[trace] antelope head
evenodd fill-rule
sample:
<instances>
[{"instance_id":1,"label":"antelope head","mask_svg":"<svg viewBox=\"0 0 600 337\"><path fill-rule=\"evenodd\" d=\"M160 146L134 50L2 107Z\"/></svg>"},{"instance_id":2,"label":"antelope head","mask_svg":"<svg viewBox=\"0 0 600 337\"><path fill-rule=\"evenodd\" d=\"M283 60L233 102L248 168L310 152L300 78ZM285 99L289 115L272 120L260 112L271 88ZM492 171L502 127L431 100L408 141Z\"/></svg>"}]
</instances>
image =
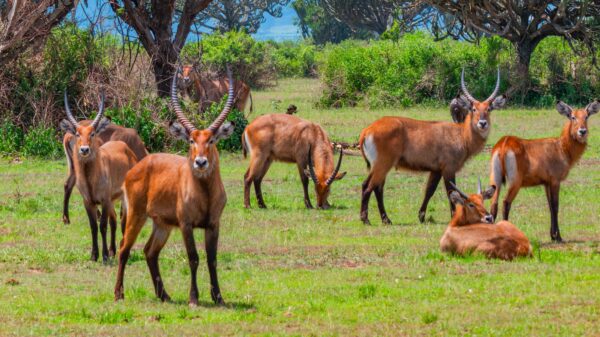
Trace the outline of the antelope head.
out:
<instances>
[{"instance_id":1,"label":"antelope head","mask_svg":"<svg viewBox=\"0 0 600 337\"><path fill-rule=\"evenodd\" d=\"M177 72L179 79L179 85L182 90L186 90L187 89L192 85L194 78L198 73L196 69L196 64L189 64L187 65L182 65L180 73L179 71Z\"/></svg>"},{"instance_id":2,"label":"antelope head","mask_svg":"<svg viewBox=\"0 0 600 337\"><path fill-rule=\"evenodd\" d=\"M463 67L461 75L461 92L451 103L451 111L455 111L460 110L468 112L471 116L471 127L483 137L487 137L491 125L490 116L491 111L497 109L504 107L506 100L506 96L502 95L498 96L498 92L500 88L500 69L497 70L497 79L495 88L492 94L484 101L478 101L468 91L464 78L465 71Z\"/></svg>"},{"instance_id":3,"label":"antelope head","mask_svg":"<svg viewBox=\"0 0 600 337\"><path fill-rule=\"evenodd\" d=\"M234 125L228 122L224 123L233 106L234 98L234 86L232 73L228 65L227 72L229 87L228 98L224 108L220 114L207 129L200 130L196 129L194 125L186 118L179 103L177 92L177 80L180 69L179 66L172 80L171 91L171 107L174 111L177 117L178 122L175 122L170 125L170 132L176 137L189 142L189 152L188 159L194 175L201 178L208 176L210 174L218 159L218 152L215 144L220 140L227 138L234 132Z\"/></svg>"},{"instance_id":4,"label":"antelope head","mask_svg":"<svg viewBox=\"0 0 600 337\"><path fill-rule=\"evenodd\" d=\"M346 175L347 172L339 173L343 157L343 149L340 148L340 155L337 164L335 168L327 178L323 177L319 178L315 172L315 169L313 159L312 147L309 147L308 156L308 166L304 173L314 182L317 199L317 207L321 209L328 209L330 206L327 200L330 193L332 183L335 181L340 180Z\"/></svg>"},{"instance_id":5,"label":"antelope head","mask_svg":"<svg viewBox=\"0 0 600 337\"><path fill-rule=\"evenodd\" d=\"M480 223L492 224L494 220L492 215L487 211L484 205L484 200L489 199L492 197L495 191L496 187L492 185L486 191L482 191L481 181L479 178L478 186L478 190L477 194L468 195L461 191L452 183L451 184L453 189L450 193L450 199L457 207L454 217L458 219L457 225L466 225Z\"/></svg>"},{"instance_id":6,"label":"antelope head","mask_svg":"<svg viewBox=\"0 0 600 337\"><path fill-rule=\"evenodd\" d=\"M64 97L65 109L67 117L60 122L60 127L62 131L70 133L76 137L76 141L74 147L74 152L78 155L81 160L89 160L93 159L100 143L96 141L96 136L106 130L107 126L110 124L110 120L103 117L104 111L104 96L102 93L100 99L99 110L97 115L91 124L87 125L82 125L77 122L73 115L69 106L67 93L65 90Z\"/></svg>"},{"instance_id":7,"label":"antelope head","mask_svg":"<svg viewBox=\"0 0 600 337\"><path fill-rule=\"evenodd\" d=\"M584 144L587 142L588 132L588 118L592 115L600 111L600 101L596 101L589 104L583 109L574 109L562 101L557 101L557 108L558 112L566 117L570 119L570 128L569 132L572 138L580 143Z\"/></svg>"}]
</instances>

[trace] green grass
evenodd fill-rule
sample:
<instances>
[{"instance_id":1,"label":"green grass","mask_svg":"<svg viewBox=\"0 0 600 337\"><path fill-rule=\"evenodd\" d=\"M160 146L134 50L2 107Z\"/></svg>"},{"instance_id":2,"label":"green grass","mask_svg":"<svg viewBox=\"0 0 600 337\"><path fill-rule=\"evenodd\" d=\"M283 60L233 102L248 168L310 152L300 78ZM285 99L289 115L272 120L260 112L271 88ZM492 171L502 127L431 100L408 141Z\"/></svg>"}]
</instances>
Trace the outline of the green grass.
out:
<instances>
[{"instance_id":1,"label":"green grass","mask_svg":"<svg viewBox=\"0 0 600 337\"><path fill-rule=\"evenodd\" d=\"M48 161L26 158L19 162L2 158L0 171L0 335L118 335L137 336L206 334L211 335L485 335L502 336L597 335L600 316L600 235L598 207L600 200L600 117L591 117L589 150L563 185L559 218L565 245L549 244L549 216L542 188L523 189L514 203L511 220L529 236L535 248L535 257L512 262L490 261L475 255L461 258L440 254L438 243L450 216L447 201L440 189L432 199L428 214L430 221L424 225L418 223L417 215L427 175L392 171L385 190L388 212L395 225L381 226L374 199L370 208L373 226L366 227L359 222L360 186L367 172L362 158L346 156L342 167L349 175L334 185L330 201L336 207L327 211L305 211L297 170L294 165L274 164L262 185L268 210L242 208L242 178L248 164L240 154L222 154L221 168L229 201L223 215L219 253L219 274L226 307L214 307L210 301L208 273L203 263L199 269L200 307L188 309L189 270L180 234L175 230L159 260L167 289L175 301L164 305L155 298L142 250L150 230L147 225L137 242L125 277L126 301L115 304L112 298L117 266L89 262L90 235L86 217L78 192L73 193L70 225L61 224L62 185L67 172L64 161ZM290 102L296 104L302 117L321 123L333 139L355 142L362 128L382 115L403 115L426 119L450 120L448 109L368 110L358 108L325 111L314 108L320 89L314 80L285 80L272 90L254 93L257 114L284 110ZM490 146L505 133L529 137L556 136L565 120L554 110L508 110L494 111ZM475 189L478 174L487 179L489 152L484 152L469 162L458 176L459 186L468 191ZM197 232L199 252L203 252L202 233Z\"/></svg>"}]
</instances>

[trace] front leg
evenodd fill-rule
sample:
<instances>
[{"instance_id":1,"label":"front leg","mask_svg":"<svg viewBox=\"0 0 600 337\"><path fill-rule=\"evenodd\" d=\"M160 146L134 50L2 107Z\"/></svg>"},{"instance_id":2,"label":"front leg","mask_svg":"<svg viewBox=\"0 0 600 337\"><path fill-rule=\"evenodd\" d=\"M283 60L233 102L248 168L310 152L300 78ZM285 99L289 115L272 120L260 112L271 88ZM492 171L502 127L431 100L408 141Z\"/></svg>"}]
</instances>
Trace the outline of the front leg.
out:
<instances>
[{"instance_id":1,"label":"front leg","mask_svg":"<svg viewBox=\"0 0 600 337\"><path fill-rule=\"evenodd\" d=\"M97 210L96 206L90 203L84 201L84 206L85 206L88 217L92 238L92 242L91 259L93 261L97 261L99 253L98 246L98 233L97 214Z\"/></svg>"},{"instance_id":2,"label":"front leg","mask_svg":"<svg viewBox=\"0 0 600 337\"><path fill-rule=\"evenodd\" d=\"M207 261L210 276L211 288L211 297L216 305L224 305L224 301L221 294L217 274L217 253L219 233L219 224L216 224L214 228L207 228L205 231L205 245Z\"/></svg>"},{"instance_id":3,"label":"front leg","mask_svg":"<svg viewBox=\"0 0 600 337\"><path fill-rule=\"evenodd\" d=\"M188 260L191 274L191 281L189 297L189 306L194 307L198 305L198 299L197 276L197 271L199 264L199 257L197 251L193 234L193 229L192 225L182 224L182 233L183 239L188 256Z\"/></svg>"},{"instance_id":4,"label":"front leg","mask_svg":"<svg viewBox=\"0 0 600 337\"><path fill-rule=\"evenodd\" d=\"M304 169L300 166L302 165L298 165L298 167L299 173L303 188L304 198L305 207L308 209L313 209L313 206L310 200L308 188L309 186L309 179L304 172Z\"/></svg>"},{"instance_id":5,"label":"front leg","mask_svg":"<svg viewBox=\"0 0 600 337\"><path fill-rule=\"evenodd\" d=\"M107 240L107 234L108 218L111 207L111 205L103 205L101 214L100 219L100 230L102 242L102 253L103 263L108 263L109 254Z\"/></svg>"},{"instance_id":6,"label":"front leg","mask_svg":"<svg viewBox=\"0 0 600 337\"><path fill-rule=\"evenodd\" d=\"M419 212L419 220L422 224L425 222L427 206L431 198L435 192L439 183L441 179L441 172L430 172L425 191L425 195Z\"/></svg>"},{"instance_id":7,"label":"front leg","mask_svg":"<svg viewBox=\"0 0 600 337\"><path fill-rule=\"evenodd\" d=\"M546 187L546 191L548 198L548 202L550 207L551 217L551 228L550 233L552 241L559 242L559 243L563 241L561 237L558 222L559 200L560 183L555 185L551 185Z\"/></svg>"}]
</instances>

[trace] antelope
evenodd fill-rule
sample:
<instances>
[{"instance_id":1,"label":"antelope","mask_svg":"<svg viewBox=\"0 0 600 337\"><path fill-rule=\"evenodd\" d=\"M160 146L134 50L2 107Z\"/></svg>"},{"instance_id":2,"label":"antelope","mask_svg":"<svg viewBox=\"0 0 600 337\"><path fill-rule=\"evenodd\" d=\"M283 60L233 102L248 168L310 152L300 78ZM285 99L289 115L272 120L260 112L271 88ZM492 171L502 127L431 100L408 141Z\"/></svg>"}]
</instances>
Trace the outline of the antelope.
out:
<instances>
[{"instance_id":1,"label":"antelope","mask_svg":"<svg viewBox=\"0 0 600 337\"><path fill-rule=\"evenodd\" d=\"M511 206L521 187L544 185L551 216L551 223L550 234L552 241L562 242L558 223L559 195L561 181L566 179L570 170L581 157L587 147L588 131L587 123L589 117L600 110L600 101L591 102L585 109L574 109L558 100L557 109L560 114L568 118L559 137L527 140L514 136L503 136L495 145L492 150L490 181L494 183L498 188L492 200L491 213L496 216L498 209L498 201L501 183L507 182L508 190L503 202L503 219L508 221Z\"/></svg>"},{"instance_id":2,"label":"antelope","mask_svg":"<svg viewBox=\"0 0 600 337\"><path fill-rule=\"evenodd\" d=\"M102 257L105 263L110 256L114 256L116 252L115 238L116 234L116 216L114 208L114 201L122 197L121 186L125 178L126 172L138 162L136 156L126 143L119 141L102 142L99 136L109 128L110 120L103 118L104 98L102 96L98 114L94 120L88 125L80 124L73 116L68 103L67 93L65 92L64 99L67 118L60 121L60 126L63 131L73 136L71 151L74 155L68 159L71 163L76 185L82 197L89 221L92 237L92 243L91 260L96 261L98 257L98 249L97 236L98 232L97 215L97 205L101 206L100 225L100 230L102 238ZM110 252L107 246L106 237L107 231L107 221L110 221L111 233Z\"/></svg>"},{"instance_id":3,"label":"antelope","mask_svg":"<svg viewBox=\"0 0 600 337\"><path fill-rule=\"evenodd\" d=\"M430 172L425 192L425 196L419 211L419 219L422 224L425 220L427 205L443 176L447 192L450 188L450 182L454 183L456 174L471 157L482 150L489 134L491 125L490 115L492 111L503 107L507 101L505 95L497 96L500 84L500 74L498 69L496 86L492 94L485 100L480 102L469 93L464 80L464 68L461 75L461 88L463 95L458 98L460 102L469 113L463 123L424 121L401 117L384 117L376 121L362 131L359 140L359 145L370 173L362 186L361 221L366 224L370 224L368 217L368 205L371 194L374 190L383 224L391 224L384 207L383 191L387 174L393 168ZM454 213L455 205L450 202L451 212Z\"/></svg>"},{"instance_id":4,"label":"antelope","mask_svg":"<svg viewBox=\"0 0 600 337\"><path fill-rule=\"evenodd\" d=\"M124 141L134 153L139 161L149 154L148 153L143 142L135 129L127 128L110 123L103 132L97 135L97 140L102 144L111 141ZM64 184L63 215L63 221L66 225L70 223L69 210L69 200L76 181L75 173L73 165L73 148L76 137L70 133L65 133L63 140L63 149L67 158L68 170L68 177ZM79 121L79 125L88 126L93 122L90 120Z\"/></svg>"},{"instance_id":5,"label":"antelope","mask_svg":"<svg viewBox=\"0 0 600 337\"><path fill-rule=\"evenodd\" d=\"M182 70L180 76L181 83L179 86L191 99L200 103L200 111L204 112L211 104L220 102L222 97L229 91L229 83L223 76L212 80L203 78L197 69L197 65L193 65L186 65L182 66ZM253 113L253 102L250 87L244 82L240 80L235 80L234 84L236 88L234 106L238 111L244 111L249 97L250 100L250 113Z\"/></svg>"},{"instance_id":6,"label":"antelope","mask_svg":"<svg viewBox=\"0 0 600 337\"><path fill-rule=\"evenodd\" d=\"M448 252L459 255L463 255L472 252L480 252L488 258L496 258L504 260L511 260L519 256L532 256L532 250L529 240L516 226L507 221L502 221L497 224L493 224L494 218L484 207L484 200L491 198L497 188L492 185L487 190L482 192L480 179L477 194L468 195L459 190L455 185L451 184L453 190L449 195L451 200L456 206L456 211L440 241L440 247L443 252Z\"/></svg>"},{"instance_id":7,"label":"antelope","mask_svg":"<svg viewBox=\"0 0 600 337\"><path fill-rule=\"evenodd\" d=\"M232 74L228 66L229 94L225 107L220 114L207 129L199 130L186 118L179 104L176 86L179 68L173 78L171 88L171 106L179 121L171 124L170 131L175 136L189 142L189 152L187 157L170 154L152 154L146 157L127 174L124 184L124 189L127 218L125 232L120 250L118 274L114 292L115 300L124 299L123 277L130 250L148 217L153 219L153 229L144 251L154 287L156 296L162 301L169 301L170 297L165 290L159 269L158 260L159 255L174 228L178 227L182 233L191 272L191 284L189 296L189 306L196 306L198 302L198 291L196 279L199 260L193 233L193 228L203 228L205 232L205 246L211 286L211 297L216 304L224 304L218 283L216 259L221 215L227 200L219 168L219 154L215 144L221 139L229 137L234 131L233 124L224 122L233 105L234 99L234 86Z\"/></svg>"},{"instance_id":8,"label":"antelope","mask_svg":"<svg viewBox=\"0 0 600 337\"><path fill-rule=\"evenodd\" d=\"M245 208L250 208L250 188L253 183L259 208L266 208L262 194L261 183L271 164L275 160L291 163L296 163L303 187L305 207L309 209L313 208L308 192L309 178L314 182L317 199L317 208L326 209L330 207L327 200L333 182L342 179L346 173L339 173L343 156L342 149L337 164L334 168L334 153L332 144L324 130L318 125L291 115L282 114L261 115L246 127L242 136L242 143L244 159L250 154L250 165L244 176L244 204Z\"/></svg>"}]
</instances>

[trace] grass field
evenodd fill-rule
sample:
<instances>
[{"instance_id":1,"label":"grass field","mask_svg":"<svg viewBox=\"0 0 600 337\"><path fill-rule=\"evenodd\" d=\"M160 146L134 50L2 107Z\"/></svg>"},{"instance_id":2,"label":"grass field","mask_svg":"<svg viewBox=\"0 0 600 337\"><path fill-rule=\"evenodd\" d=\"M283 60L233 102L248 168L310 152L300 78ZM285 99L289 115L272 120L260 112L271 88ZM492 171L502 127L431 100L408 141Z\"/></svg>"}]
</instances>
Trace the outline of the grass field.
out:
<instances>
[{"instance_id":1,"label":"grass field","mask_svg":"<svg viewBox=\"0 0 600 337\"><path fill-rule=\"evenodd\" d=\"M305 210L296 166L274 163L262 186L268 210L242 208L242 178L248 164L240 154L222 154L220 163L229 200L222 219L218 260L221 288L227 307L214 307L210 299L208 273L204 263L199 267L200 308L188 309L189 271L181 235L175 230L160 259L165 284L175 303L162 304L155 298L142 250L151 228L147 225L137 242L125 277L125 302L113 303L116 266L89 261L90 237L87 219L77 191L71 201L71 225L61 224L62 185L67 172L65 162L22 158L20 162L5 158L0 161L0 336L25 335L89 335L154 336L262 334L266 335L387 335L600 336L600 181L600 115L590 118L590 147L562 187L559 220L565 244L549 243L549 213L542 188L522 189L513 206L511 220L528 235L534 247L534 258L508 262L490 261L477 256L461 258L440 254L438 243L450 216L446 197L440 189L430 202L427 225L418 223L417 216L427 175L402 172L391 172L385 190L388 213L395 225L381 226L373 197L370 205L372 226L364 226L359 220L360 186L366 175L363 158L346 156L342 169L349 172L343 180L334 184L330 201L335 207L326 211ZM361 129L382 115L403 115L423 119L450 120L448 109L368 110L361 108L322 110L314 108L320 89L316 80L285 80L273 89L254 93L257 114L282 111L292 102L299 107L299 116L320 123L334 140L356 142ZM553 110L507 110L494 111L490 146L505 133L529 137L557 136L566 119ZM469 162L458 176L459 187L473 193L478 174L487 182L489 152L484 152ZM198 249L203 259L203 232L196 232Z\"/></svg>"}]
</instances>

